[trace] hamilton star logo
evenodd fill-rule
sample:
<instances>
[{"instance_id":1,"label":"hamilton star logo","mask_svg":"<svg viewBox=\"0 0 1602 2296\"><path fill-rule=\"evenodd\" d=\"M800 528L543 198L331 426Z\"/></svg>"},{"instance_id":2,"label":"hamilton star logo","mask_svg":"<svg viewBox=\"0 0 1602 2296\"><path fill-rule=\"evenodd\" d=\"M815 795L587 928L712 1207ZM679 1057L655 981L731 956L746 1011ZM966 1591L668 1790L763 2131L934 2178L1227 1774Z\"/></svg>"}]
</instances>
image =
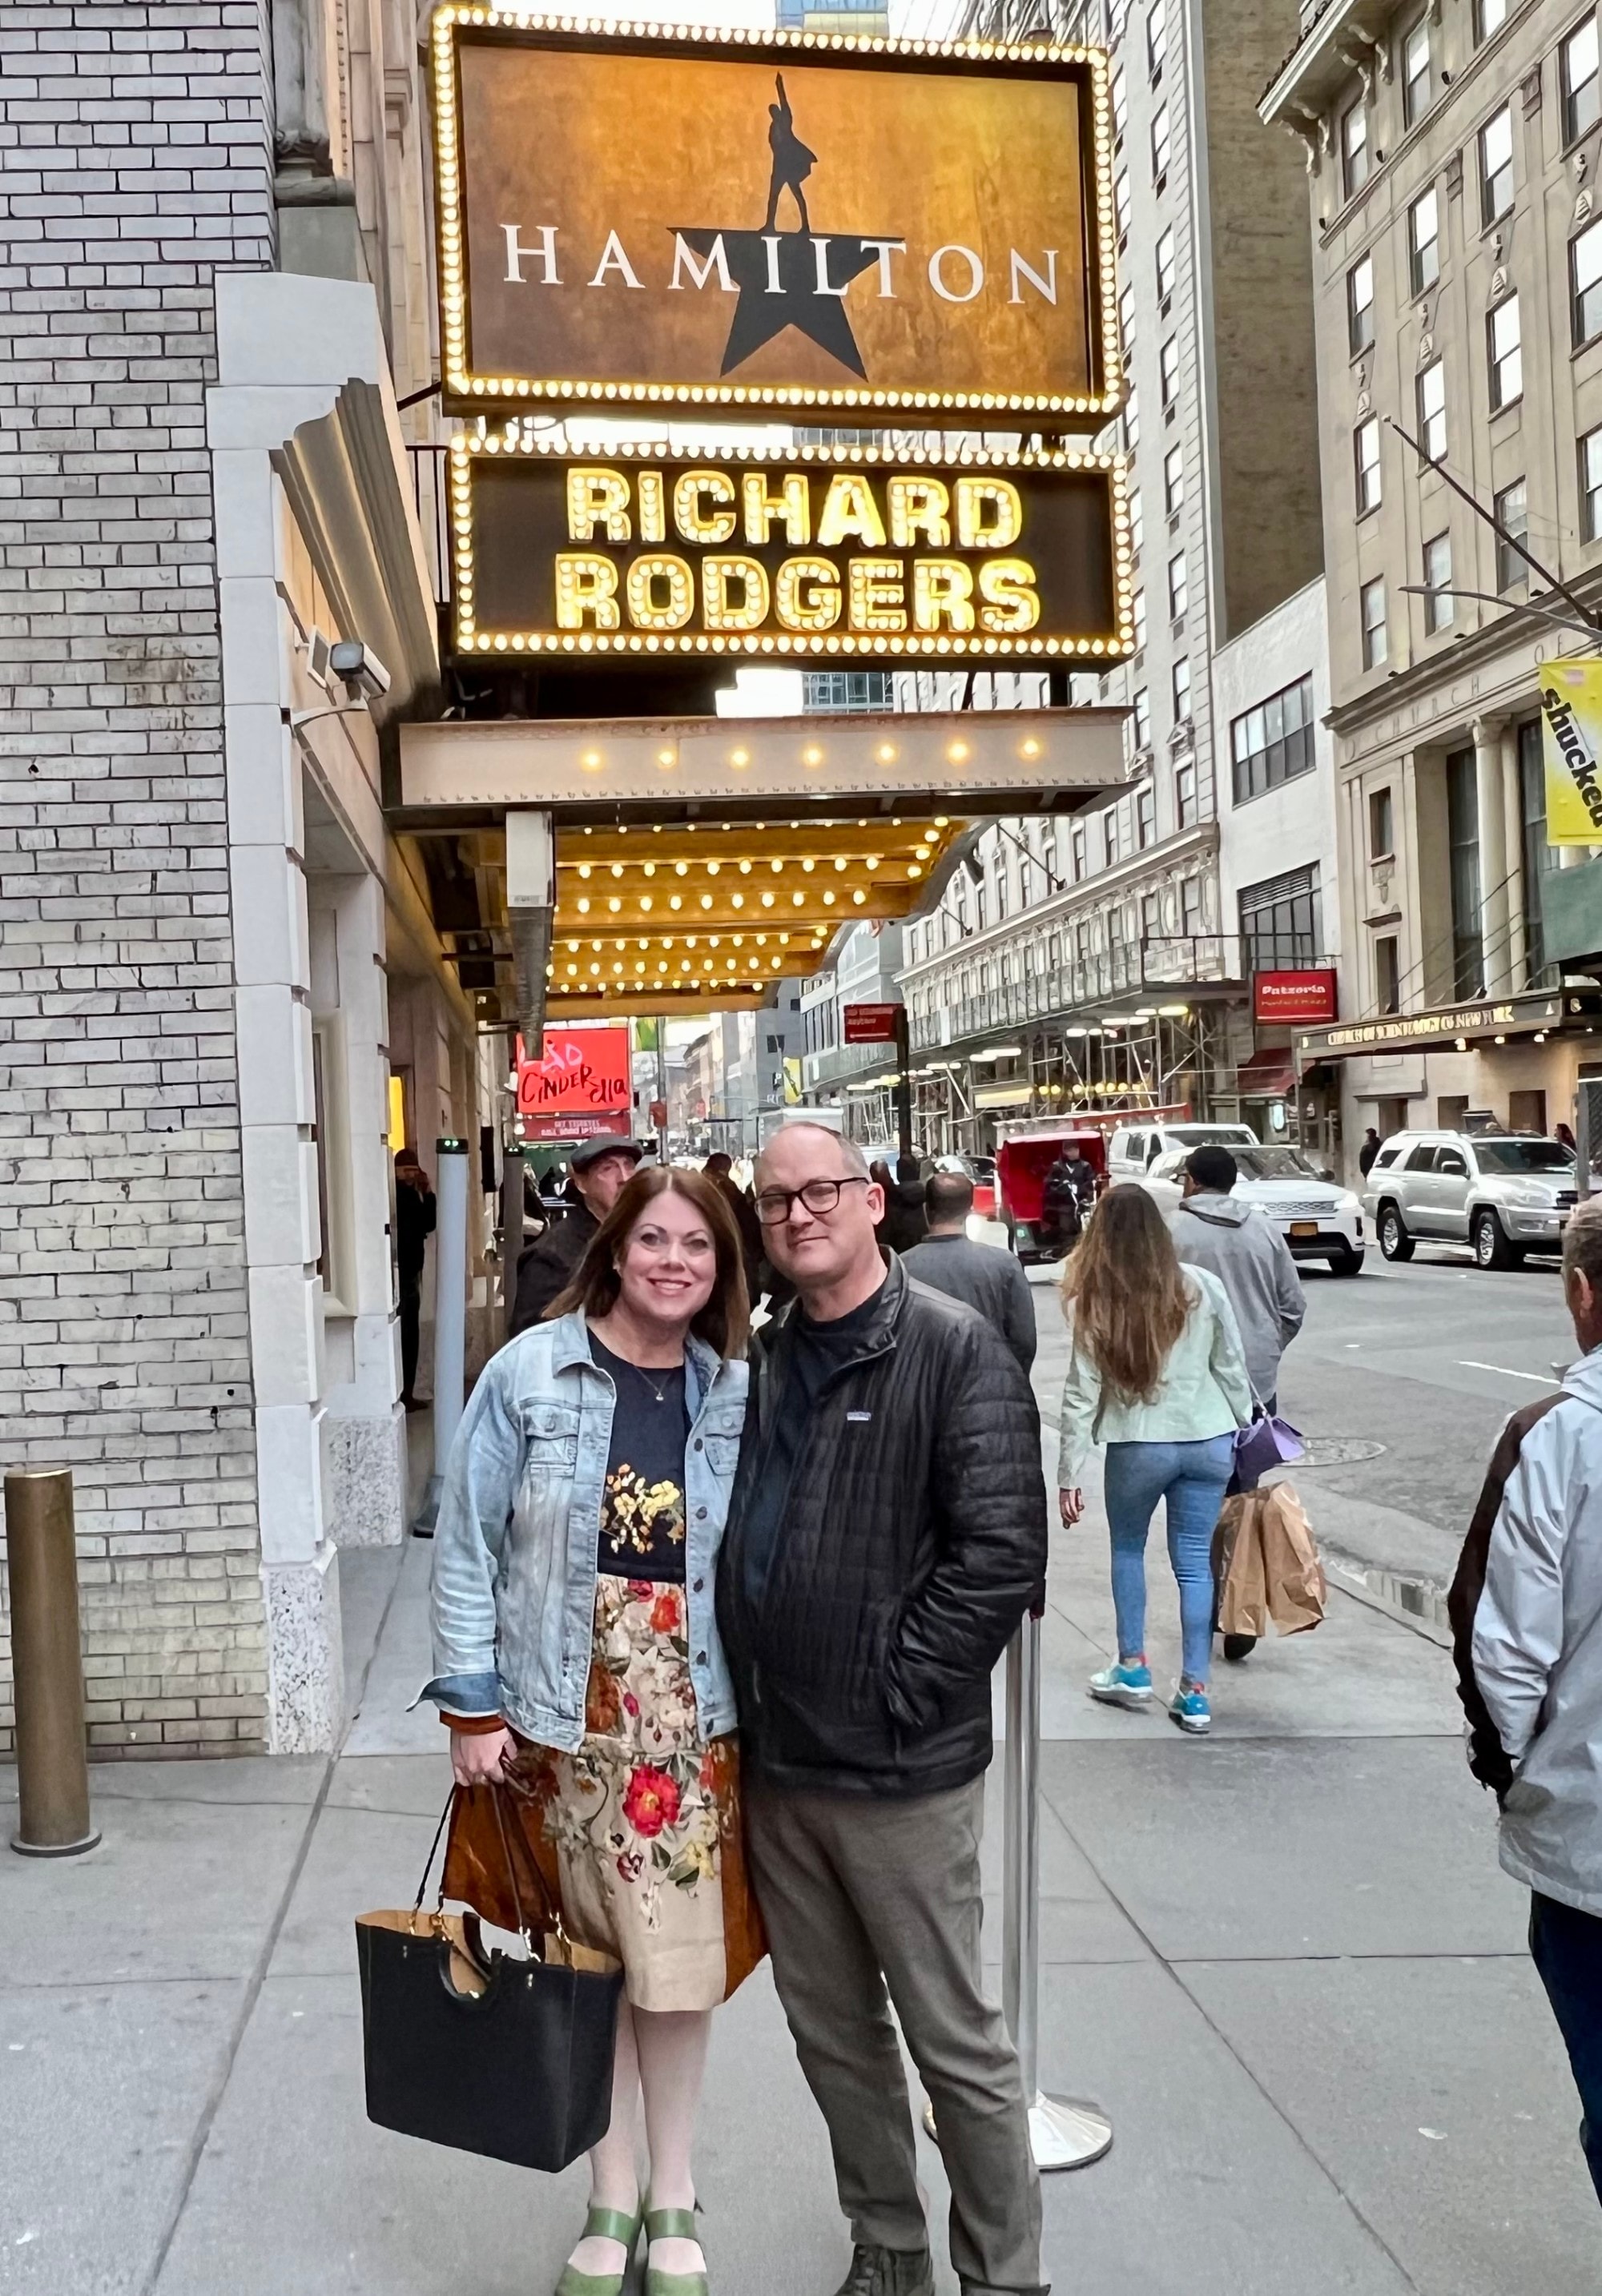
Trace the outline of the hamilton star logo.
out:
<instances>
[{"instance_id":1,"label":"hamilton star logo","mask_svg":"<svg viewBox=\"0 0 1602 2296\"><path fill-rule=\"evenodd\" d=\"M782 73L775 76L778 101L769 105L768 141L772 160L767 217L761 231L687 228L677 234L694 252L724 271L739 293L719 373L727 376L788 326L795 327L864 381L867 374L843 304L847 287L875 261L886 264L886 250L902 244L898 238L814 234L809 219L803 185L817 157L798 136ZM800 218L798 227L784 233L776 228L781 197L788 190Z\"/></svg>"}]
</instances>

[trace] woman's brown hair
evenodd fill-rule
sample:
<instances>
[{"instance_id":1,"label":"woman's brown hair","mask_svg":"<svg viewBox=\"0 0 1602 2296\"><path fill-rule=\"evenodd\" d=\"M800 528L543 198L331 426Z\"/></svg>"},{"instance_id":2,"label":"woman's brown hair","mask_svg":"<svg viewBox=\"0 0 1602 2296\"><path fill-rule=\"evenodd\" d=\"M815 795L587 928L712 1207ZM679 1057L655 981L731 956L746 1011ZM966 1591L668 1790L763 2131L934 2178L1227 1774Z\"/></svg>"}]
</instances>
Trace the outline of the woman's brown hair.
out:
<instances>
[{"instance_id":1,"label":"woman's brown hair","mask_svg":"<svg viewBox=\"0 0 1602 2296\"><path fill-rule=\"evenodd\" d=\"M1065 1311L1072 1307L1072 1343L1095 1366L1105 1389L1123 1405L1154 1400L1167 1357L1186 1324L1191 1300L1170 1233L1151 1195L1139 1185L1115 1185L1102 1198L1068 1264L1062 1288Z\"/></svg>"},{"instance_id":2,"label":"woman's brown hair","mask_svg":"<svg viewBox=\"0 0 1602 2296\"><path fill-rule=\"evenodd\" d=\"M700 1172L682 1168L649 1165L637 1170L620 1192L612 1210L590 1241L573 1279L546 1310L545 1321L582 1308L589 1321L607 1314L617 1302L621 1286L614 1261L653 1199L668 1192L684 1196L702 1217L714 1240L717 1267L711 1295L692 1321L691 1330L725 1358L744 1356L749 1334L750 1309L740 1237L723 1191Z\"/></svg>"}]
</instances>

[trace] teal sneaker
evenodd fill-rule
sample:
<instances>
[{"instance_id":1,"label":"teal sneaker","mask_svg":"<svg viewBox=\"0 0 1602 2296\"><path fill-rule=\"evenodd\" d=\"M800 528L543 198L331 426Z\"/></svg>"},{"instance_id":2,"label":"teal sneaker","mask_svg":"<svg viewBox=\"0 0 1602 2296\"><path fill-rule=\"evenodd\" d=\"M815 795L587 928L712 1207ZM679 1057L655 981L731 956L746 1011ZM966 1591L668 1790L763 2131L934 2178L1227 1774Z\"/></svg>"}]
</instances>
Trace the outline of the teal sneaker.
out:
<instances>
[{"instance_id":1,"label":"teal sneaker","mask_svg":"<svg viewBox=\"0 0 1602 2296\"><path fill-rule=\"evenodd\" d=\"M1182 1679L1168 1709L1171 1719L1182 1730L1191 1734L1206 1734L1211 1728L1211 1710L1205 1687Z\"/></svg>"},{"instance_id":2,"label":"teal sneaker","mask_svg":"<svg viewBox=\"0 0 1602 2296\"><path fill-rule=\"evenodd\" d=\"M1092 1676L1088 1685L1089 1694L1096 1701L1138 1711L1149 1706L1153 1696L1152 1677L1149 1667L1143 1659L1137 1662L1127 1663L1121 1661Z\"/></svg>"}]
</instances>

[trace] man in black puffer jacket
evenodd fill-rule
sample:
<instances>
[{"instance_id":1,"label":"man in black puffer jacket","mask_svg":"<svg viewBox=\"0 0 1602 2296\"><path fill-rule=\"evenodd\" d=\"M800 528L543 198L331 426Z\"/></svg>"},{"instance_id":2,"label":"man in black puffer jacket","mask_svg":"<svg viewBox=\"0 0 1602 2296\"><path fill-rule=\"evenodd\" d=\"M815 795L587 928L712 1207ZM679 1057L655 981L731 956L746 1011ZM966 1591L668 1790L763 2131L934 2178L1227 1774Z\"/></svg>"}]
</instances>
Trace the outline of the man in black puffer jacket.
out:
<instances>
[{"instance_id":1,"label":"man in black puffer jacket","mask_svg":"<svg viewBox=\"0 0 1602 2296\"><path fill-rule=\"evenodd\" d=\"M719 1622L739 1693L746 1837L780 1993L806 2075L830 2128L842 2207L852 2224L856 2257L838 2296L933 2296L932 2266L917 2184L912 2120L890 2001L932 2101L952 2194L950 2252L965 2296L1040 2296L1039 2202L1017 2060L980 1980L980 1844L983 1773L992 1755L990 1676L1022 1616L1043 1597L1047 1522L1038 1417L1029 1384L999 1334L968 1308L912 1280L874 1241L881 1194L852 1143L800 1122L783 1128L759 1160L755 1197L770 1259L798 1291L752 1368L752 1399L719 1570Z\"/></svg>"}]
</instances>

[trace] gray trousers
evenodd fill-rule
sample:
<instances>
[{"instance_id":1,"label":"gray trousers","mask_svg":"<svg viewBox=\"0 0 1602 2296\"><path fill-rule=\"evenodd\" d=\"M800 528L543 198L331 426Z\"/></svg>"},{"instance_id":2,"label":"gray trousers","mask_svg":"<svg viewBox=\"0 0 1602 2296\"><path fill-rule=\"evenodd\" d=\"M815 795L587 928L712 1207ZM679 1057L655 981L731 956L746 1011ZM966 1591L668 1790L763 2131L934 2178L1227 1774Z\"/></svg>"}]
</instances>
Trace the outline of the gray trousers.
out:
<instances>
[{"instance_id":1,"label":"gray trousers","mask_svg":"<svg viewBox=\"0 0 1602 2296\"><path fill-rule=\"evenodd\" d=\"M965 2296L1041 2296L1041 2209L1017 2061L998 2009L984 1997L980 1960L982 1783L908 1800L773 1789L746 1771L743 1790L748 1854L770 1942L775 1977L804 2073L830 2130L840 2202L858 2243L906 2251L924 2249L929 2238L917 2185L914 2128L891 2003L932 2103L951 2194L950 2255Z\"/></svg>"}]
</instances>

